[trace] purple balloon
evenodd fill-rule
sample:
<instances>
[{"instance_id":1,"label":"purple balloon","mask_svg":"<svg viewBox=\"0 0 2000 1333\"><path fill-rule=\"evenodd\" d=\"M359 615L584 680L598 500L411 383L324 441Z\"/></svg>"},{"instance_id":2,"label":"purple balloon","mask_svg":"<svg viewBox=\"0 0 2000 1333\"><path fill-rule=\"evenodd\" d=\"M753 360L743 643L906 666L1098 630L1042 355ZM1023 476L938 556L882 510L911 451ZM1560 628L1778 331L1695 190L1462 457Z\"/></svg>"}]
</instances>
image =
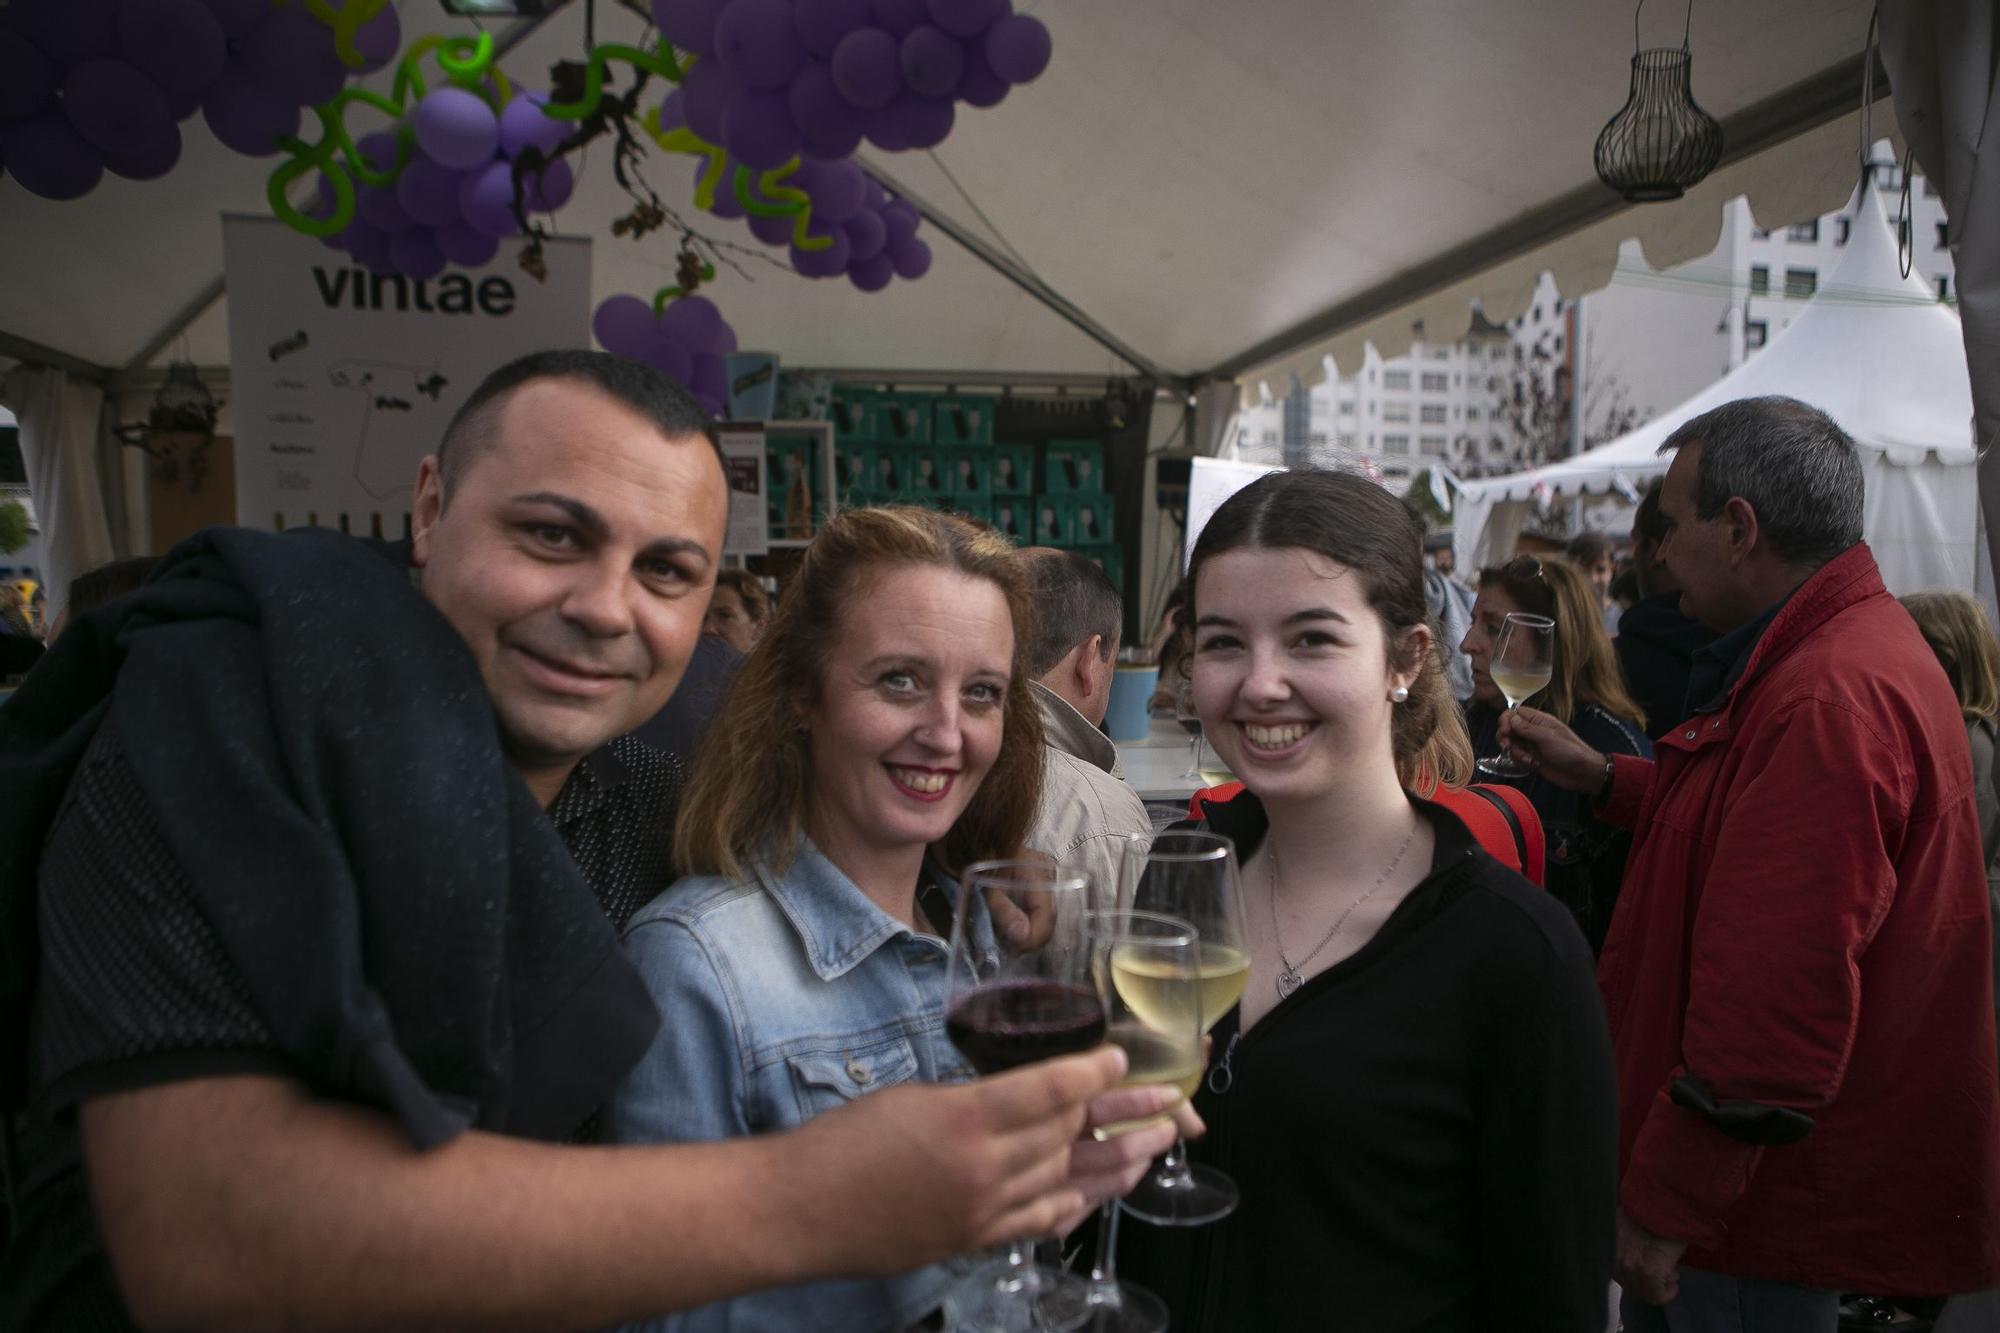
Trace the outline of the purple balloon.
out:
<instances>
[{"instance_id":1,"label":"purple balloon","mask_svg":"<svg viewBox=\"0 0 2000 1333\"><path fill-rule=\"evenodd\" d=\"M80 134L103 153L143 157L173 135L174 121L163 94L138 68L123 61L99 59L77 65L63 82L62 108Z\"/></svg>"},{"instance_id":2,"label":"purple balloon","mask_svg":"<svg viewBox=\"0 0 2000 1333\"><path fill-rule=\"evenodd\" d=\"M357 262L374 273L385 274L393 271L390 249L390 237L363 222L358 221L347 228L348 251Z\"/></svg>"},{"instance_id":3,"label":"purple balloon","mask_svg":"<svg viewBox=\"0 0 2000 1333\"><path fill-rule=\"evenodd\" d=\"M850 266L870 260L881 254L886 244L887 236L886 226L878 214L864 210L846 221L842 226L850 243Z\"/></svg>"},{"instance_id":4,"label":"purple balloon","mask_svg":"<svg viewBox=\"0 0 2000 1333\"><path fill-rule=\"evenodd\" d=\"M806 59L807 52L794 27L790 0L731 0L717 21L715 31L716 59L739 84L754 89L777 89L788 85Z\"/></svg>"},{"instance_id":5,"label":"purple balloon","mask_svg":"<svg viewBox=\"0 0 2000 1333\"><path fill-rule=\"evenodd\" d=\"M830 223L842 222L853 217L863 209L866 177L858 165L849 160L821 164L814 172L811 186L806 188L814 204L814 216Z\"/></svg>"},{"instance_id":6,"label":"purple balloon","mask_svg":"<svg viewBox=\"0 0 2000 1333\"><path fill-rule=\"evenodd\" d=\"M710 212L717 217L734 220L747 215L734 187L734 171L727 171L716 187ZM697 180L706 170L706 161L697 161Z\"/></svg>"},{"instance_id":7,"label":"purple balloon","mask_svg":"<svg viewBox=\"0 0 2000 1333\"><path fill-rule=\"evenodd\" d=\"M713 354L720 357L726 357L734 354L738 349L738 341L736 333L730 325L725 322L721 326L719 334L713 344Z\"/></svg>"},{"instance_id":8,"label":"purple balloon","mask_svg":"<svg viewBox=\"0 0 2000 1333\"><path fill-rule=\"evenodd\" d=\"M896 274L906 280L915 280L925 276L932 264L932 253L926 242L913 238L901 249L891 254Z\"/></svg>"},{"instance_id":9,"label":"purple balloon","mask_svg":"<svg viewBox=\"0 0 2000 1333\"><path fill-rule=\"evenodd\" d=\"M785 245L790 242L794 226L793 215L770 216L751 214L748 220L750 231L761 241L769 245Z\"/></svg>"},{"instance_id":10,"label":"purple balloon","mask_svg":"<svg viewBox=\"0 0 2000 1333\"><path fill-rule=\"evenodd\" d=\"M90 192L102 178L104 163L102 154L80 135L59 108L51 107L29 118L7 125L0 137L0 158L14 178L31 193L53 200L74 199Z\"/></svg>"},{"instance_id":11,"label":"purple balloon","mask_svg":"<svg viewBox=\"0 0 2000 1333\"><path fill-rule=\"evenodd\" d=\"M106 168L114 174L135 181L146 181L159 178L169 173L178 162L182 148L182 138L178 126L169 121L167 136L143 153L105 154Z\"/></svg>"},{"instance_id":12,"label":"purple balloon","mask_svg":"<svg viewBox=\"0 0 2000 1333\"><path fill-rule=\"evenodd\" d=\"M839 42L852 31L871 24L872 12L869 0L797 0L794 10L795 29L808 52L822 60L830 59Z\"/></svg>"},{"instance_id":13,"label":"purple balloon","mask_svg":"<svg viewBox=\"0 0 2000 1333\"><path fill-rule=\"evenodd\" d=\"M437 276L445 268L446 258L437 242L427 229L413 228L390 237L390 257L395 268L409 278L417 280L426 280Z\"/></svg>"},{"instance_id":14,"label":"purple balloon","mask_svg":"<svg viewBox=\"0 0 2000 1333\"><path fill-rule=\"evenodd\" d=\"M220 75L228 55L222 28L212 12L197 0L121 0L117 20L120 53L143 72L172 100L196 99Z\"/></svg>"},{"instance_id":15,"label":"purple balloon","mask_svg":"<svg viewBox=\"0 0 2000 1333\"><path fill-rule=\"evenodd\" d=\"M920 25L926 23L929 17L925 0L870 0L876 27L886 30L899 40Z\"/></svg>"},{"instance_id":16,"label":"purple balloon","mask_svg":"<svg viewBox=\"0 0 2000 1333\"><path fill-rule=\"evenodd\" d=\"M858 135L863 127L861 114L843 98L836 87L829 66L816 61L806 64L794 79L787 93L787 99L793 121L808 146L838 142L852 135Z\"/></svg>"},{"instance_id":17,"label":"purple balloon","mask_svg":"<svg viewBox=\"0 0 2000 1333\"><path fill-rule=\"evenodd\" d=\"M501 243L499 239L462 221L436 231L435 237L444 256L452 264L468 268L482 267L493 259Z\"/></svg>"},{"instance_id":18,"label":"purple balloon","mask_svg":"<svg viewBox=\"0 0 2000 1333\"><path fill-rule=\"evenodd\" d=\"M883 187L872 178L864 176L864 209L873 212L878 212L888 203L888 197Z\"/></svg>"},{"instance_id":19,"label":"purple balloon","mask_svg":"<svg viewBox=\"0 0 2000 1333\"><path fill-rule=\"evenodd\" d=\"M849 280L858 289L864 292L876 292L887 286L895 274L893 262L888 255L878 253L870 258L852 262L848 271Z\"/></svg>"},{"instance_id":20,"label":"purple balloon","mask_svg":"<svg viewBox=\"0 0 2000 1333\"><path fill-rule=\"evenodd\" d=\"M794 245L790 248L790 257L794 269L804 276L823 279L838 276L846 270L851 251L844 229L836 228L829 229L823 224L816 223L808 229L810 236L830 237L832 243L823 249L806 250Z\"/></svg>"},{"instance_id":21,"label":"purple balloon","mask_svg":"<svg viewBox=\"0 0 2000 1333\"><path fill-rule=\"evenodd\" d=\"M959 41L940 28L924 23L904 37L900 49L900 65L904 80L912 91L924 97L947 98L953 94L962 76L965 60L964 50Z\"/></svg>"},{"instance_id":22,"label":"purple balloon","mask_svg":"<svg viewBox=\"0 0 2000 1333\"><path fill-rule=\"evenodd\" d=\"M677 85L663 98L659 108L659 124L662 132L666 133L679 128L688 127L684 96Z\"/></svg>"},{"instance_id":23,"label":"purple balloon","mask_svg":"<svg viewBox=\"0 0 2000 1333\"><path fill-rule=\"evenodd\" d=\"M62 70L92 59L117 55L117 0L17 0L9 17L14 26Z\"/></svg>"},{"instance_id":24,"label":"purple balloon","mask_svg":"<svg viewBox=\"0 0 2000 1333\"><path fill-rule=\"evenodd\" d=\"M236 59L272 92L291 99L295 105L316 106L331 99L340 92L350 71L339 59L331 30L300 7L272 8L265 21L241 44Z\"/></svg>"},{"instance_id":25,"label":"purple balloon","mask_svg":"<svg viewBox=\"0 0 2000 1333\"><path fill-rule=\"evenodd\" d=\"M45 108L55 96L59 81L56 67L34 44L18 33L0 28L0 123L26 118Z\"/></svg>"},{"instance_id":26,"label":"purple balloon","mask_svg":"<svg viewBox=\"0 0 2000 1333\"><path fill-rule=\"evenodd\" d=\"M878 213L885 225L885 245L892 252L905 248L914 237L921 219L914 207L901 200L894 200Z\"/></svg>"},{"instance_id":27,"label":"purple balloon","mask_svg":"<svg viewBox=\"0 0 2000 1333\"><path fill-rule=\"evenodd\" d=\"M821 161L836 161L850 156L860 148L865 140L862 131L858 129L839 138L807 143L802 147L802 156Z\"/></svg>"},{"instance_id":28,"label":"purple balloon","mask_svg":"<svg viewBox=\"0 0 2000 1333\"><path fill-rule=\"evenodd\" d=\"M849 105L866 110L887 106L901 89L900 48L895 38L878 28L863 28L842 39L831 60L830 71L836 88Z\"/></svg>"},{"instance_id":29,"label":"purple balloon","mask_svg":"<svg viewBox=\"0 0 2000 1333\"><path fill-rule=\"evenodd\" d=\"M955 37L966 38L982 35L1009 8L1009 0L927 0L927 9L931 22Z\"/></svg>"},{"instance_id":30,"label":"purple balloon","mask_svg":"<svg viewBox=\"0 0 2000 1333\"><path fill-rule=\"evenodd\" d=\"M712 60L700 60L688 69L681 84L682 98L689 128L699 137L713 145L721 145L723 141L722 117L738 87L718 63Z\"/></svg>"},{"instance_id":31,"label":"purple balloon","mask_svg":"<svg viewBox=\"0 0 2000 1333\"><path fill-rule=\"evenodd\" d=\"M575 178L573 170L566 160L557 159L548 163L538 171L528 171L524 181L526 202L530 211L546 213L559 210L570 198L574 192Z\"/></svg>"},{"instance_id":32,"label":"purple balloon","mask_svg":"<svg viewBox=\"0 0 2000 1333\"><path fill-rule=\"evenodd\" d=\"M897 121L908 147L915 149L928 149L942 143L949 134L955 119L952 103L948 98L923 97L907 91L885 112Z\"/></svg>"},{"instance_id":33,"label":"purple balloon","mask_svg":"<svg viewBox=\"0 0 2000 1333\"><path fill-rule=\"evenodd\" d=\"M802 141L791 119L785 96L769 91L743 91L732 100L724 116L724 144L733 159L742 165L761 170L779 167L796 155Z\"/></svg>"},{"instance_id":34,"label":"purple balloon","mask_svg":"<svg viewBox=\"0 0 2000 1333\"><path fill-rule=\"evenodd\" d=\"M248 157L266 156L279 151L278 139L296 135L300 124L299 105L273 93L255 79L246 76L238 62L233 58L202 100L203 117L215 137L227 147Z\"/></svg>"},{"instance_id":35,"label":"purple balloon","mask_svg":"<svg viewBox=\"0 0 2000 1333\"><path fill-rule=\"evenodd\" d=\"M885 151L901 151L912 147L905 122L895 102L890 105L872 112L868 121L867 138L870 143Z\"/></svg>"},{"instance_id":36,"label":"purple balloon","mask_svg":"<svg viewBox=\"0 0 2000 1333\"><path fill-rule=\"evenodd\" d=\"M659 326L661 333L685 347L694 355L713 354L720 341L725 323L718 308L707 298L697 295L679 297L670 301L660 315Z\"/></svg>"},{"instance_id":37,"label":"purple balloon","mask_svg":"<svg viewBox=\"0 0 2000 1333\"><path fill-rule=\"evenodd\" d=\"M380 187L365 187L358 192L357 214L376 230L392 235L410 229L418 224L405 210L399 200L397 187L392 185Z\"/></svg>"},{"instance_id":38,"label":"purple balloon","mask_svg":"<svg viewBox=\"0 0 2000 1333\"><path fill-rule=\"evenodd\" d=\"M498 143L498 122L492 110L480 96L454 85L435 89L421 100L410 120L419 147L441 166L467 171L491 161Z\"/></svg>"},{"instance_id":39,"label":"purple balloon","mask_svg":"<svg viewBox=\"0 0 2000 1333\"><path fill-rule=\"evenodd\" d=\"M986 56L994 72L1011 84L1027 83L1038 77L1048 65L1052 49L1052 39L1046 26L1032 16L1012 13L996 22L986 35L984 46Z\"/></svg>"},{"instance_id":40,"label":"purple balloon","mask_svg":"<svg viewBox=\"0 0 2000 1333\"><path fill-rule=\"evenodd\" d=\"M659 325L649 304L636 296L621 294L609 298L598 306L592 317L593 334L604 349L616 355L636 359L640 351L659 332Z\"/></svg>"},{"instance_id":41,"label":"purple balloon","mask_svg":"<svg viewBox=\"0 0 2000 1333\"><path fill-rule=\"evenodd\" d=\"M419 157L407 164L395 183L394 188L403 213L425 228L441 228L461 220L459 194L463 181L463 174L440 166L427 158Z\"/></svg>"},{"instance_id":42,"label":"purple balloon","mask_svg":"<svg viewBox=\"0 0 2000 1333\"><path fill-rule=\"evenodd\" d=\"M965 43L966 58L962 75L955 93L957 98L976 108L990 108L1004 100L1010 88L1009 83L994 72L985 52L983 41L975 39Z\"/></svg>"},{"instance_id":43,"label":"purple balloon","mask_svg":"<svg viewBox=\"0 0 2000 1333\"><path fill-rule=\"evenodd\" d=\"M686 386L691 376L693 356L684 346L656 326L639 345L637 354L634 358L654 367L679 384Z\"/></svg>"},{"instance_id":44,"label":"purple balloon","mask_svg":"<svg viewBox=\"0 0 2000 1333\"><path fill-rule=\"evenodd\" d=\"M459 200L461 212L466 222L479 231L495 237L515 235L520 228L512 211L513 191L511 163L497 161L467 174L461 187Z\"/></svg>"},{"instance_id":45,"label":"purple balloon","mask_svg":"<svg viewBox=\"0 0 2000 1333\"><path fill-rule=\"evenodd\" d=\"M720 403L726 403L728 396L728 385L726 365L720 355L696 353L693 357L688 387L699 395Z\"/></svg>"},{"instance_id":46,"label":"purple balloon","mask_svg":"<svg viewBox=\"0 0 2000 1333\"><path fill-rule=\"evenodd\" d=\"M715 51L714 39L716 26L728 0L653 0L651 8L655 25L663 36L674 45L702 57L712 56Z\"/></svg>"},{"instance_id":47,"label":"purple balloon","mask_svg":"<svg viewBox=\"0 0 2000 1333\"><path fill-rule=\"evenodd\" d=\"M400 150L399 137L395 131L380 131L364 136L356 142L356 150L370 168L379 172L393 171L396 167Z\"/></svg>"},{"instance_id":48,"label":"purple balloon","mask_svg":"<svg viewBox=\"0 0 2000 1333\"><path fill-rule=\"evenodd\" d=\"M520 155L525 148L533 146L546 157L552 154L574 127L572 123L552 119L541 111L550 98L540 92L524 92L513 97L502 110L498 122L498 144L501 152L510 158Z\"/></svg>"},{"instance_id":49,"label":"purple balloon","mask_svg":"<svg viewBox=\"0 0 2000 1333\"><path fill-rule=\"evenodd\" d=\"M250 36L274 11L269 0L200 0L216 18L228 40L234 42L241 41Z\"/></svg>"},{"instance_id":50,"label":"purple balloon","mask_svg":"<svg viewBox=\"0 0 2000 1333\"><path fill-rule=\"evenodd\" d=\"M362 25L355 35L354 44L364 60L357 73L365 75L386 67L395 56L400 48L402 40L399 17L394 5L386 5L373 18Z\"/></svg>"}]
</instances>

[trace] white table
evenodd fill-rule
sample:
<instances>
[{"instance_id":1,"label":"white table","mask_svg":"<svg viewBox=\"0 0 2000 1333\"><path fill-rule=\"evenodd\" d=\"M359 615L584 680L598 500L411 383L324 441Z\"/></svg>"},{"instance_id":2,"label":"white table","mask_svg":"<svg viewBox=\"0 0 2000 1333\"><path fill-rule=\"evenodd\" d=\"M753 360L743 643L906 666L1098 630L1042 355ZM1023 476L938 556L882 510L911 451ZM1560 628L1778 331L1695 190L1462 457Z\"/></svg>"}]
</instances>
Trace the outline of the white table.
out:
<instances>
[{"instance_id":1,"label":"white table","mask_svg":"<svg viewBox=\"0 0 2000 1333\"><path fill-rule=\"evenodd\" d=\"M1206 784L1195 778L1185 777L1189 766L1190 736L1172 717L1154 717L1148 735L1144 740L1116 743L1120 766L1126 780L1145 801L1177 801L1184 805L1193 792Z\"/></svg>"}]
</instances>

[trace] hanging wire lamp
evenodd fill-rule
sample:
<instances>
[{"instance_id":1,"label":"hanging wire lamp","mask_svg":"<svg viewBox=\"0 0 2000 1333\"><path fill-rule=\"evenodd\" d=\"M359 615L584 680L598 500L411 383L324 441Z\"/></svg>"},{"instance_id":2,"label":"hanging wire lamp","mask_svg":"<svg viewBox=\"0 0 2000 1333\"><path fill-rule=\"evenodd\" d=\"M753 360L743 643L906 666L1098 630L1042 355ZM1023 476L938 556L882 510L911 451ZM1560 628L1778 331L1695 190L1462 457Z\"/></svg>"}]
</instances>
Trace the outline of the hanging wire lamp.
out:
<instances>
[{"instance_id":1,"label":"hanging wire lamp","mask_svg":"<svg viewBox=\"0 0 2000 1333\"><path fill-rule=\"evenodd\" d=\"M1639 49L1639 15L1644 0L1639 0L1634 19L1635 42L1630 95L1624 107L1606 123L1595 142L1594 161L1598 178L1633 204L1676 199L1715 169L1722 151L1723 137L1719 123L1695 103L1691 93L1691 0L1682 48Z\"/></svg>"}]
</instances>

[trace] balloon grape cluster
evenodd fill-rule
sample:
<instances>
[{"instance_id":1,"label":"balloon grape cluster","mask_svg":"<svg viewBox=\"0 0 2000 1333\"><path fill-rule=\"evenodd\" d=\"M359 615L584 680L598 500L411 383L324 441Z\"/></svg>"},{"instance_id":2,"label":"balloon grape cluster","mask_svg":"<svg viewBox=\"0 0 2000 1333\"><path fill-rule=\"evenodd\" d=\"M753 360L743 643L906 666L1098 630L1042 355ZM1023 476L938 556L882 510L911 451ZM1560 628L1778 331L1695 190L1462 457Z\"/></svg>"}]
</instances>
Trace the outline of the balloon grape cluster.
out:
<instances>
[{"instance_id":1,"label":"balloon grape cluster","mask_svg":"<svg viewBox=\"0 0 2000 1333\"><path fill-rule=\"evenodd\" d=\"M387 6L354 34L364 65L352 70L337 54L334 31L298 5L278 5L269 0L17 0L0 12L0 167L29 191L52 200L76 199L97 187L106 172L141 182L163 176L178 162L182 146L180 123L199 110L214 136L233 151L258 157L279 151L279 138L298 134L302 109L335 97L351 74L370 72L392 59L402 39L395 9Z\"/></svg>"},{"instance_id":2,"label":"balloon grape cluster","mask_svg":"<svg viewBox=\"0 0 2000 1333\"><path fill-rule=\"evenodd\" d=\"M794 215L747 215L748 228L765 244L788 247L791 266L803 276L823 279L844 276L863 292L879 291L897 277L913 281L928 272L933 258L928 244L917 235L921 216L910 202L892 198L850 158L829 162L806 158L779 182L780 188L801 191L811 203L807 236L829 242L822 248L803 248L796 243ZM746 218L746 211L728 184L717 190L711 211L723 218Z\"/></svg>"},{"instance_id":3,"label":"balloon grape cluster","mask_svg":"<svg viewBox=\"0 0 2000 1333\"><path fill-rule=\"evenodd\" d=\"M826 160L846 158L866 142L885 152L935 147L950 134L958 102L983 109L998 104L1013 86L1038 78L1048 63L1052 43L1047 27L1031 16L1013 13L1010 0L652 0L654 22L668 42L698 57L662 109L663 124L685 124L708 143L724 148L735 162L759 170L775 168L799 154Z\"/></svg>"},{"instance_id":4,"label":"balloon grape cluster","mask_svg":"<svg viewBox=\"0 0 2000 1333\"><path fill-rule=\"evenodd\" d=\"M388 185L359 185L353 221L327 240L376 274L399 273L417 281L437 276L447 263L473 268L491 261L504 238L521 233L513 208L515 160L532 147L540 157L523 168L523 201L529 213L547 213L561 208L574 192L575 178L569 162L551 156L571 127L542 113L548 97L519 89L497 114L483 93L449 84L431 90L406 111L401 127L409 156ZM364 137L355 147L377 173L396 170L399 132L386 131ZM329 216L335 207L333 185L321 178L316 215Z\"/></svg>"},{"instance_id":5,"label":"balloon grape cluster","mask_svg":"<svg viewBox=\"0 0 2000 1333\"><path fill-rule=\"evenodd\" d=\"M685 386L698 403L712 418L724 416L729 397L725 358L737 350L737 337L713 303L697 294L671 299L657 315L652 305L633 295L616 295L600 304L593 315L593 332L600 346L613 354L650 365Z\"/></svg>"}]
</instances>

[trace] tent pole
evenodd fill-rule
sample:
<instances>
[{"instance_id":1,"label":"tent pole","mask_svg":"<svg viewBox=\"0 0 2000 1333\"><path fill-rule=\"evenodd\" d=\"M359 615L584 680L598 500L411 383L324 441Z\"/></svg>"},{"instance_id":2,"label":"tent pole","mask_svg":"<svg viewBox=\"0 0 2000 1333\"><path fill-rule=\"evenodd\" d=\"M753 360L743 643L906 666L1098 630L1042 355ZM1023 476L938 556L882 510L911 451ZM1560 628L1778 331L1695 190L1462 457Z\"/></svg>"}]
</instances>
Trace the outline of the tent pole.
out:
<instances>
[{"instance_id":1,"label":"tent pole","mask_svg":"<svg viewBox=\"0 0 2000 1333\"><path fill-rule=\"evenodd\" d=\"M1095 342L1153 379L1183 392L1192 392L1195 381L1189 376L1166 370L1110 332L1090 315L987 241L923 198L871 160L856 153L854 161L886 190L914 205L922 218Z\"/></svg>"},{"instance_id":2,"label":"tent pole","mask_svg":"<svg viewBox=\"0 0 2000 1333\"><path fill-rule=\"evenodd\" d=\"M61 370L75 378L95 383L105 382L113 374L109 369L71 354L24 337L0 331L0 355L27 364L42 365Z\"/></svg>"}]
</instances>

